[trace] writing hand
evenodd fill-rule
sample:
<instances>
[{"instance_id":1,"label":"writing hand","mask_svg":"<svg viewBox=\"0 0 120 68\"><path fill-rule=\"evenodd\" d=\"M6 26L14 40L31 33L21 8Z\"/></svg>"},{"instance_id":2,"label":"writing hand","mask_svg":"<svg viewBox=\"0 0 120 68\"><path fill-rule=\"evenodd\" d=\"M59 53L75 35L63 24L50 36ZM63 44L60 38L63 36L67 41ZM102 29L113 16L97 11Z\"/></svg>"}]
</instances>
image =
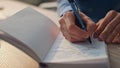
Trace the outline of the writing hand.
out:
<instances>
[{"instance_id":1,"label":"writing hand","mask_svg":"<svg viewBox=\"0 0 120 68\"><path fill-rule=\"evenodd\" d=\"M110 11L109 11L103 19L98 22L97 26L98 26L94 34L95 39L96 38L100 38L99 39L108 43L120 43L120 13L116 11L112 10Z\"/></svg>"},{"instance_id":2,"label":"writing hand","mask_svg":"<svg viewBox=\"0 0 120 68\"><path fill-rule=\"evenodd\" d=\"M68 11L70 12L67 12L64 14L63 15L59 20L60 26L61 31L64 37L68 40L72 42L84 41L87 40L88 37L94 32L96 28L96 24L87 16L81 12L79 12L79 14L82 20L86 25L87 29L87 31L83 30L75 24L76 20L75 19L74 13L72 11Z\"/></svg>"}]
</instances>

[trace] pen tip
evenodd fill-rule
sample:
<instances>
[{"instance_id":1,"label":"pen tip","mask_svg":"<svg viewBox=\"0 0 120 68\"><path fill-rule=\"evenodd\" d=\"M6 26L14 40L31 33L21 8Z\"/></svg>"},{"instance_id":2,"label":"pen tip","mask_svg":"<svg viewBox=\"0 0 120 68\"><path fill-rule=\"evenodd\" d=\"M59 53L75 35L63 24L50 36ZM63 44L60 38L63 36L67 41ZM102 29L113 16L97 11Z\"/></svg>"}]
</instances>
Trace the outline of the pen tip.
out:
<instances>
[{"instance_id":1,"label":"pen tip","mask_svg":"<svg viewBox=\"0 0 120 68\"><path fill-rule=\"evenodd\" d=\"M92 44L92 41L90 39L89 43Z\"/></svg>"},{"instance_id":2,"label":"pen tip","mask_svg":"<svg viewBox=\"0 0 120 68\"><path fill-rule=\"evenodd\" d=\"M92 41L90 37L89 36L88 40L91 45L92 43Z\"/></svg>"}]
</instances>

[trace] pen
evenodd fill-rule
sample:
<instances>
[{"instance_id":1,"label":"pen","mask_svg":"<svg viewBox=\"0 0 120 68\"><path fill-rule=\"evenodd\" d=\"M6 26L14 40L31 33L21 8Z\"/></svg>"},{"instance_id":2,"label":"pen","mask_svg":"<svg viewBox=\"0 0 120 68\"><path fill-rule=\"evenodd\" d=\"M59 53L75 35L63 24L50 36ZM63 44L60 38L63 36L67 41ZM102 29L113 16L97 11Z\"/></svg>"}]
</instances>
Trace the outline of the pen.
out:
<instances>
[{"instance_id":1,"label":"pen","mask_svg":"<svg viewBox=\"0 0 120 68\"><path fill-rule=\"evenodd\" d=\"M69 2L71 6L75 16L78 21L77 25L78 24L81 26L79 27L85 30L86 30L86 28L79 15L78 7L76 3L75 4L74 0L68 0L68 2ZM92 43L91 38L90 40L90 36L87 40L88 40L90 44Z\"/></svg>"}]
</instances>

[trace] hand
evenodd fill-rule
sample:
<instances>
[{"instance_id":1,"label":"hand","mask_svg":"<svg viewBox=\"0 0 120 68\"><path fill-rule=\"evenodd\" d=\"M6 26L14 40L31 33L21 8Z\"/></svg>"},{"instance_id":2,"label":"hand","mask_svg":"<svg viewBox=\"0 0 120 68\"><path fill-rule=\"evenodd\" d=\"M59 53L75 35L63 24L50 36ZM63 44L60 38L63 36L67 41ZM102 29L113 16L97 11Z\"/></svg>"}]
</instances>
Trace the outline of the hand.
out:
<instances>
[{"instance_id":1,"label":"hand","mask_svg":"<svg viewBox=\"0 0 120 68\"><path fill-rule=\"evenodd\" d=\"M94 34L95 39L96 38L100 38L99 39L106 42L107 43L120 43L120 13L113 10L112 10L108 12L105 17L98 22L97 26L98 26Z\"/></svg>"},{"instance_id":2,"label":"hand","mask_svg":"<svg viewBox=\"0 0 120 68\"><path fill-rule=\"evenodd\" d=\"M84 41L94 32L96 28L96 24L87 16L81 12L79 12L79 14L82 20L86 25L87 29L87 31L83 30L76 25L75 22L76 21L75 18L74 13L72 11L68 11L70 12L67 12L64 14L63 15L59 20L60 26L61 31L64 37L68 40L72 42Z\"/></svg>"}]
</instances>

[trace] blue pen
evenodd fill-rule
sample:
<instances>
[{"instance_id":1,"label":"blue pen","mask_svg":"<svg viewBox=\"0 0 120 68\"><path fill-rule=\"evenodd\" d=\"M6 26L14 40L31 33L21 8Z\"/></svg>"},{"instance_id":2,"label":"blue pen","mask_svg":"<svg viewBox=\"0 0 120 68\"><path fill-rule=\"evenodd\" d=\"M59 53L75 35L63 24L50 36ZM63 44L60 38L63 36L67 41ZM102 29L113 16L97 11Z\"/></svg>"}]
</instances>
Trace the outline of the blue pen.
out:
<instances>
[{"instance_id":1,"label":"blue pen","mask_svg":"<svg viewBox=\"0 0 120 68\"><path fill-rule=\"evenodd\" d=\"M73 10L74 14L75 15L77 20L78 20L78 24L80 24L80 28L84 29L85 31L86 29L86 28L79 15L78 7L74 1L75 0L68 0L68 1L70 4ZM91 38L90 40L90 36L87 40L91 43L92 43Z\"/></svg>"}]
</instances>

